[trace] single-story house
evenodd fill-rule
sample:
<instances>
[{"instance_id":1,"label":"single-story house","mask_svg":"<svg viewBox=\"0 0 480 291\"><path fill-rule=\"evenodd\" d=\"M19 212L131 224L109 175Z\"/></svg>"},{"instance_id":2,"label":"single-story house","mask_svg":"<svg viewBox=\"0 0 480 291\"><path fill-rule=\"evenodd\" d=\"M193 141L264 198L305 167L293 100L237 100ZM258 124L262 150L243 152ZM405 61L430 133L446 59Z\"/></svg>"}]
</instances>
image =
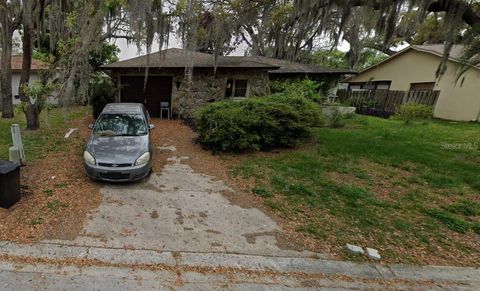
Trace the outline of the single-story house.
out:
<instances>
[{"instance_id":1,"label":"single-story house","mask_svg":"<svg viewBox=\"0 0 480 291\"><path fill-rule=\"evenodd\" d=\"M448 59L447 70L441 78L436 78L436 71L443 55L444 45L412 45L402 50L394 55L375 65L365 69L357 74L346 79L350 90L360 89L373 90L400 90L404 91L425 90L439 90L440 94L434 108L434 116L442 119L462 121L480 121L480 67L471 67L457 82L458 71L462 65L461 58L465 47L458 45L453 46Z\"/></svg>"},{"instance_id":2,"label":"single-story house","mask_svg":"<svg viewBox=\"0 0 480 291\"><path fill-rule=\"evenodd\" d=\"M269 82L270 78L288 77L294 75L311 77L320 73L321 69L312 66L304 67L303 71L299 64L271 59L258 57L230 56L218 56L216 62L211 54L189 51L182 49L172 48L107 65L102 68L119 86L118 101L144 103L149 111L150 115L155 117L160 115L160 102L168 102L171 106L173 113L185 117L190 117L198 107L206 103L229 98L235 99L253 96L264 96L269 94ZM344 71L327 72L325 68L323 73L340 79L344 75ZM189 68L193 68L193 74L186 74ZM290 70L290 66L296 68Z\"/></svg>"},{"instance_id":3,"label":"single-story house","mask_svg":"<svg viewBox=\"0 0 480 291\"><path fill-rule=\"evenodd\" d=\"M13 104L20 104L19 94L19 90L20 78L22 66L22 55L13 55L11 59L12 75L12 92ZM32 61L29 82L31 84L40 79L39 73L44 69L48 68L48 64L44 62L39 60L33 59Z\"/></svg>"}]
</instances>

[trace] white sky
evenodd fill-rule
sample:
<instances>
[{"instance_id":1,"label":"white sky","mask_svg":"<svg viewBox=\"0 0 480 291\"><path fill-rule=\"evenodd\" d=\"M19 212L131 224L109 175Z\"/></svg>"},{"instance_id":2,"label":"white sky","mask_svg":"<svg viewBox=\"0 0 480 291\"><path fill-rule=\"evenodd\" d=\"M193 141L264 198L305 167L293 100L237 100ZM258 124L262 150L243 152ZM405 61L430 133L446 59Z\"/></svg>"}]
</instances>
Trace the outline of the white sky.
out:
<instances>
[{"instance_id":1,"label":"white sky","mask_svg":"<svg viewBox=\"0 0 480 291\"><path fill-rule=\"evenodd\" d=\"M124 39L118 39L112 42L120 48L119 59L124 60L132 58L146 53L146 48L142 46L142 50L140 54L139 53L136 45L132 43L133 44L127 44L127 41ZM177 38L171 35L169 42L168 48L182 48L181 41ZM240 56L244 55L246 48L246 44L242 43L235 51L229 55L235 55ZM343 41L339 44L338 49L342 51L348 51L350 47L347 41ZM152 52L158 52L158 46L154 45L152 47Z\"/></svg>"}]
</instances>

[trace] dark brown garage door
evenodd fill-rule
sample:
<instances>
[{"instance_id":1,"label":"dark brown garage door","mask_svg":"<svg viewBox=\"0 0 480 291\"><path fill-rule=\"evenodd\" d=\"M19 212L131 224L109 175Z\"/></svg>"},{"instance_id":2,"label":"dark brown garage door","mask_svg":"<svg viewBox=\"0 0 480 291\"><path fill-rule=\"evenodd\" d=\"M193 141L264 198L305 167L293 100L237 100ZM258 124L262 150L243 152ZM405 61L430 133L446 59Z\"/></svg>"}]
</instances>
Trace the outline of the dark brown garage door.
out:
<instances>
[{"instance_id":1,"label":"dark brown garage door","mask_svg":"<svg viewBox=\"0 0 480 291\"><path fill-rule=\"evenodd\" d=\"M172 77L162 76L148 76L146 87L144 86L145 76L121 76L121 102L130 102L143 103L146 107L152 117L160 117L160 102L169 102L171 105L172 81Z\"/></svg>"}]
</instances>

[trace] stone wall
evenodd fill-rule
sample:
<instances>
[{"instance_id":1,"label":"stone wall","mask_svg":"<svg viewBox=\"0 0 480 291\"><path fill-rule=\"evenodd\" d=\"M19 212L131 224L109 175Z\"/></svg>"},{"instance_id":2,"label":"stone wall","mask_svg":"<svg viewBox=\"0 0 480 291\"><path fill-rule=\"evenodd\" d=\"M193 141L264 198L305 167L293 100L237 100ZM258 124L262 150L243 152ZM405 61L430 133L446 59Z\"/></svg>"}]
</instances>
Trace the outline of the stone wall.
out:
<instances>
[{"instance_id":1,"label":"stone wall","mask_svg":"<svg viewBox=\"0 0 480 291\"><path fill-rule=\"evenodd\" d=\"M267 72L259 69L220 69L214 74L212 70L198 69L194 71L190 82L184 75L177 76L172 89L172 107L175 113L183 117L191 117L196 110L203 105L209 102L219 101L224 99L226 85L228 79L243 79L248 80L247 91L247 97L258 96L264 96L269 94L269 80ZM175 82L180 80L180 85L177 89Z\"/></svg>"}]
</instances>

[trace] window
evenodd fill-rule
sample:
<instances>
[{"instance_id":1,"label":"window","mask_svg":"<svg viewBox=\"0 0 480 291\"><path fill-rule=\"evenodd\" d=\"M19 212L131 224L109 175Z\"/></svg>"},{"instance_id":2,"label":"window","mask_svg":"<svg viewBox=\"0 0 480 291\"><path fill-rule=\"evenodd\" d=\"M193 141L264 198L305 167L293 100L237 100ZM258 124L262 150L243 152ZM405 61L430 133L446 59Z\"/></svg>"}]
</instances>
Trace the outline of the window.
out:
<instances>
[{"instance_id":1,"label":"window","mask_svg":"<svg viewBox=\"0 0 480 291\"><path fill-rule=\"evenodd\" d=\"M376 81L374 82L376 86L376 90L389 90L391 83L391 81Z\"/></svg>"},{"instance_id":2,"label":"window","mask_svg":"<svg viewBox=\"0 0 480 291\"><path fill-rule=\"evenodd\" d=\"M236 80L234 86L235 90L234 97L245 97L247 92L247 80Z\"/></svg>"},{"instance_id":3,"label":"window","mask_svg":"<svg viewBox=\"0 0 480 291\"><path fill-rule=\"evenodd\" d=\"M367 82L369 83L365 83L362 87L362 89L371 90L375 90L376 88L376 84L373 82Z\"/></svg>"},{"instance_id":4,"label":"window","mask_svg":"<svg viewBox=\"0 0 480 291\"><path fill-rule=\"evenodd\" d=\"M246 97L247 94L248 82L247 80L238 80L228 79L227 82L225 92L225 98L238 97Z\"/></svg>"},{"instance_id":5,"label":"window","mask_svg":"<svg viewBox=\"0 0 480 291\"><path fill-rule=\"evenodd\" d=\"M107 113L105 114L101 114L96 123L94 129L94 134L105 136L137 136L144 135L148 133L147 127L144 119L141 114L121 113Z\"/></svg>"},{"instance_id":6,"label":"window","mask_svg":"<svg viewBox=\"0 0 480 291\"><path fill-rule=\"evenodd\" d=\"M410 88L411 91L430 91L434 89L435 83L436 82L423 82L419 83L411 83Z\"/></svg>"},{"instance_id":7,"label":"window","mask_svg":"<svg viewBox=\"0 0 480 291\"><path fill-rule=\"evenodd\" d=\"M391 81L371 81L369 82L353 82L349 84L349 90L363 89L364 90L389 90L391 83Z\"/></svg>"},{"instance_id":8,"label":"window","mask_svg":"<svg viewBox=\"0 0 480 291\"><path fill-rule=\"evenodd\" d=\"M20 100L20 96L17 94L18 95L14 95L14 99L18 100L19 98Z\"/></svg>"}]
</instances>

